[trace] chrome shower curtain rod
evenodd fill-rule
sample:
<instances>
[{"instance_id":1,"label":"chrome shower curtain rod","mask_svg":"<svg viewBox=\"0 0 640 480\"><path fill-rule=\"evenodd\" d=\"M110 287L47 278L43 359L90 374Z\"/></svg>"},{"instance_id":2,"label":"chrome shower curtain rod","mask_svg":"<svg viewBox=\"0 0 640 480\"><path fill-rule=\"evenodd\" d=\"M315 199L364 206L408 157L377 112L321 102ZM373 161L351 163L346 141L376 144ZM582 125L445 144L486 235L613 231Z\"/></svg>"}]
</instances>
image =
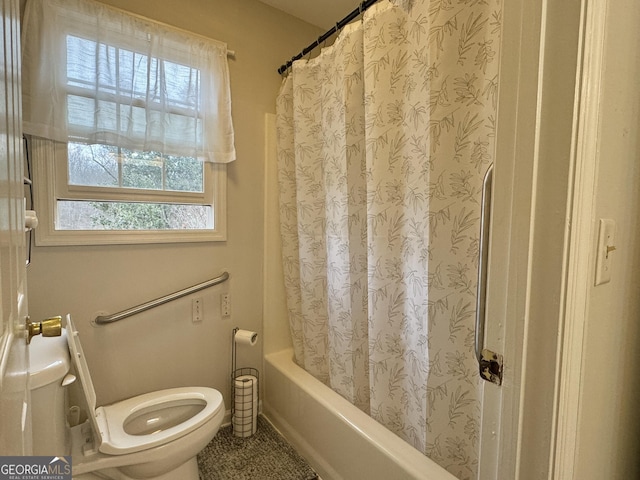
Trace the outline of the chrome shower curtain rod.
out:
<instances>
[{"instance_id":1,"label":"chrome shower curtain rod","mask_svg":"<svg viewBox=\"0 0 640 480\"><path fill-rule=\"evenodd\" d=\"M279 67L278 72L281 75L291 67L292 63L306 55L323 43L330 37L360 15L379 0L364 0L358 7L341 20L336 23L336 25L322 35L314 42L305 48L300 53L284 64Z\"/></svg>"}]
</instances>

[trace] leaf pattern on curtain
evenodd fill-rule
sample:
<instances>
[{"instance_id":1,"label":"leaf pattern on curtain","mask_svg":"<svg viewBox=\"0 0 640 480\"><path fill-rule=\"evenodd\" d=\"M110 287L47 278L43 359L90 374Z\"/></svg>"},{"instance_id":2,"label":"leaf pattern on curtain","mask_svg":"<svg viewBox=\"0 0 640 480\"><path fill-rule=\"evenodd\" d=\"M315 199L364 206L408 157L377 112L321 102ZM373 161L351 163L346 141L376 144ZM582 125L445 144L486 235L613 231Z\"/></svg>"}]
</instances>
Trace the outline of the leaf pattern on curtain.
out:
<instances>
[{"instance_id":1,"label":"leaf pattern on curtain","mask_svg":"<svg viewBox=\"0 0 640 480\"><path fill-rule=\"evenodd\" d=\"M479 380L473 345L481 186L484 173L493 160L501 15L501 0L382 0L367 11L362 21L346 26L333 44L313 60L295 62L292 73L284 80L276 103L283 258L291 330L297 363L461 479L476 478L480 421Z\"/></svg>"}]
</instances>

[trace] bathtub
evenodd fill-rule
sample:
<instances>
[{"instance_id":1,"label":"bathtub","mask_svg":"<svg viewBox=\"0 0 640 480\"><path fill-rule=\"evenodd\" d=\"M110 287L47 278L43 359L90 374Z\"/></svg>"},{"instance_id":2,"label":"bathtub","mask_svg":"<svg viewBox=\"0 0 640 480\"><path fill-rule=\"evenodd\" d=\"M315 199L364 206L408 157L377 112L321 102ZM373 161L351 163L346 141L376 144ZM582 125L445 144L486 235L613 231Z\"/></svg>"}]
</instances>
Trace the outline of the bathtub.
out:
<instances>
[{"instance_id":1,"label":"bathtub","mask_svg":"<svg viewBox=\"0 0 640 480\"><path fill-rule=\"evenodd\" d=\"M292 348L265 355L263 413L310 464L323 480L379 480L402 479L457 480L454 476L408 444L309 374L294 363Z\"/></svg>"}]
</instances>

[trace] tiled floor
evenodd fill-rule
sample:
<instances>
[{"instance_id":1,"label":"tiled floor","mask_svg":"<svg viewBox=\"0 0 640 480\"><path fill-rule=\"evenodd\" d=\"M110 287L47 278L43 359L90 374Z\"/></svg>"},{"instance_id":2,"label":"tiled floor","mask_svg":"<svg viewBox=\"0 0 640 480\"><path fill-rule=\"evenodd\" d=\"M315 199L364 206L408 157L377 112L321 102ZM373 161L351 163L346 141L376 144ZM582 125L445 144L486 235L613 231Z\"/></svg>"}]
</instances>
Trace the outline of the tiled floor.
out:
<instances>
[{"instance_id":1,"label":"tiled floor","mask_svg":"<svg viewBox=\"0 0 640 480\"><path fill-rule=\"evenodd\" d=\"M253 436L246 438L234 437L230 426L222 428L210 443L198 456L198 461L202 480L317 480L317 475L309 465L286 441L264 417L259 415L257 432Z\"/></svg>"}]
</instances>

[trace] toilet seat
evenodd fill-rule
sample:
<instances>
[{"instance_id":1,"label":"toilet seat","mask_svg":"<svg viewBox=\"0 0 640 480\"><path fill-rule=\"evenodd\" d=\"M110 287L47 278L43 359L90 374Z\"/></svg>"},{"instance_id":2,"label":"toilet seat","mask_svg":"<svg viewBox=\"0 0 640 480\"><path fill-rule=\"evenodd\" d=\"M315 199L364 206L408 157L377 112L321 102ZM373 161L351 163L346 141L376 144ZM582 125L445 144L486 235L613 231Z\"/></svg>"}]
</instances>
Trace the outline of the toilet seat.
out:
<instances>
[{"instance_id":1,"label":"toilet seat","mask_svg":"<svg viewBox=\"0 0 640 480\"><path fill-rule=\"evenodd\" d=\"M216 390L203 387L183 387L152 392L134 397L106 406L96 407L96 395L77 330L76 330L69 314L66 318L67 339L72 359L87 401L89 419L99 443L97 447L99 452L112 455L121 455L137 452L170 442L195 430L216 416L224 406L222 395ZM203 405L202 409L194 415L175 425L159 432L138 435L125 432L125 423L134 416L144 411L158 407L170 407L178 405L198 405Z\"/></svg>"},{"instance_id":2,"label":"toilet seat","mask_svg":"<svg viewBox=\"0 0 640 480\"><path fill-rule=\"evenodd\" d=\"M164 444L181 437L198 428L216 415L223 406L222 395L216 390L199 387L183 387L153 392L128 399L108 406L98 407L95 412L96 418L102 437L102 442L98 450L105 454L119 455L136 452ZM188 404L193 405L201 402L204 407L199 412L177 425L158 432L139 435L130 434L125 431L125 425L128 419L150 408L165 407Z\"/></svg>"}]
</instances>

